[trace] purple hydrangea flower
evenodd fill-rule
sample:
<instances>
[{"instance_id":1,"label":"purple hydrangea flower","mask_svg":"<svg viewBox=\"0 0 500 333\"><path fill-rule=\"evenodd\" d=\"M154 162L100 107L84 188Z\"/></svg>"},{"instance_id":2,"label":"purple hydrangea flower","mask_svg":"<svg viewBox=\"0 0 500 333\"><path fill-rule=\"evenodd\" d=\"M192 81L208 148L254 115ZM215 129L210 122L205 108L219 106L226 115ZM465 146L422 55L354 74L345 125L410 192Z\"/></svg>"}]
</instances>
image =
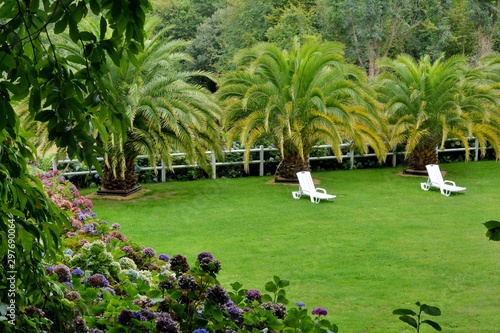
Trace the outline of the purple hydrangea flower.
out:
<instances>
[{"instance_id":1,"label":"purple hydrangea flower","mask_svg":"<svg viewBox=\"0 0 500 333\"><path fill-rule=\"evenodd\" d=\"M85 224L83 230L85 231L83 232L87 234L94 235L97 231L95 229L95 228L94 224Z\"/></svg>"},{"instance_id":2,"label":"purple hydrangea flower","mask_svg":"<svg viewBox=\"0 0 500 333\"><path fill-rule=\"evenodd\" d=\"M118 223L113 223L111 227L113 228L111 229L120 229L120 224Z\"/></svg>"},{"instance_id":3,"label":"purple hydrangea flower","mask_svg":"<svg viewBox=\"0 0 500 333\"><path fill-rule=\"evenodd\" d=\"M71 281L71 274L70 270L66 265L62 264L59 264L54 267L54 272L58 275L59 279L58 279L60 282Z\"/></svg>"},{"instance_id":4,"label":"purple hydrangea flower","mask_svg":"<svg viewBox=\"0 0 500 333\"><path fill-rule=\"evenodd\" d=\"M167 262L170 258L167 254L160 254L158 258L159 260Z\"/></svg>"},{"instance_id":5,"label":"purple hydrangea flower","mask_svg":"<svg viewBox=\"0 0 500 333\"><path fill-rule=\"evenodd\" d=\"M155 250L150 247L146 247L148 248L144 248L142 252L143 255L150 258L155 256L156 254Z\"/></svg>"},{"instance_id":6,"label":"purple hydrangea flower","mask_svg":"<svg viewBox=\"0 0 500 333\"><path fill-rule=\"evenodd\" d=\"M252 289L247 291L246 299L250 301L252 301L259 300L262 296L262 295L260 291L255 289Z\"/></svg>"},{"instance_id":7,"label":"purple hydrangea flower","mask_svg":"<svg viewBox=\"0 0 500 333\"><path fill-rule=\"evenodd\" d=\"M226 305L226 309L232 319L235 320L239 318L240 318L243 313L243 310L237 306L230 304L231 305Z\"/></svg>"},{"instance_id":8,"label":"purple hydrangea flower","mask_svg":"<svg viewBox=\"0 0 500 333\"><path fill-rule=\"evenodd\" d=\"M79 213L77 217L80 221L85 221L87 217L85 214L81 213Z\"/></svg>"},{"instance_id":9,"label":"purple hydrangea flower","mask_svg":"<svg viewBox=\"0 0 500 333\"><path fill-rule=\"evenodd\" d=\"M155 325L158 332L167 333L177 333L179 332L178 323L173 320L169 314L164 313L159 316L158 317L156 321L156 325Z\"/></svg>"},{"instance_id":10,"label":"purple hydrangea flower","mask_svg":"<svg viewBox=\"0 0 500 333\"><path fill-rule=\"evenodd\" d=\"M134 313L131 310L127 309L123 309L118 316L118 322L123 325L128 325L133 317Z\"/></svg>"},{"instance_id":11,"label":"purple hydrangea flower","mask_svg":"<svg viewBox=\"0 0 500 333\"><path fill-rule=\"evenodd\" d=\"M50 266L45 266L45 270L47 275L51 275L54 274L54 268Z\"/></svg>"},{"instance_id":12,"label":"purple hydrangea flower","mask_svg":"<svg viewBox=\"0 0 500 333\"><path fill-rule=\"evenodd\" d=\"M133 249L132 247L127 245L128 246L124 246L120 249L123 251L127 253L128 254L129 254L133 253Z\"/></svg>"},{"instance_id":13,"label":"purple hydrangea flower","mask_svg":"<svg viewBox=\"0 0 500 333\"><path fill-rule=\"evenodd\" d=\"M215 285L212 287L208 288L206 293L205 295L207 300L211 302L212 304L217 305L222 305L227 303L230 299L229 295L225 289L221 286L219 285Z\"/></svg>"},{"instance_id":14,"label":"purple hydrangea flower","mask_svg":"<svg viewBox=\"0 0 500 333\"><path fill-rule=\"evenodd\" d=\"M328 314L327 310L321 307L317 307L313 309L311 313L314 315L321 316L326 316Z\"/></svg>"},{"instance_id":15,"label":"purple hydrangea flower","mask_svg":"<svg viewBox=\"0 0 500 333\"><path fill-rule=\"evenodd\" d=\"M94 274L87 279L87 283L89 283L92 287L97 288L101 288L108 287L109 285L109 283L107 279L101 274Z\"/></svg>"},{"instance_id":16,"label":"purple hydrangea flower","mask_svg":"<svg viewBox=\"0 0 500 333\"><path fill-rule=\"evenodd\" d=\"M201 259L207 258L214 259L213 255L209 252L202 252L198 254L197 259L197 260L201 262L203 260Z\"/></svg>"},{"instance_id":17,"label":"purple hydrangea flower","mask_svg":"<svg viewBox=\"0 0 500 333\"><path fill-rule=\"evenodd\" d=\"M76 268L72 270L71 273L73 275L79 276L83 276L84 275L84 271L79 268Z\"/></svg>"}]
</instances>

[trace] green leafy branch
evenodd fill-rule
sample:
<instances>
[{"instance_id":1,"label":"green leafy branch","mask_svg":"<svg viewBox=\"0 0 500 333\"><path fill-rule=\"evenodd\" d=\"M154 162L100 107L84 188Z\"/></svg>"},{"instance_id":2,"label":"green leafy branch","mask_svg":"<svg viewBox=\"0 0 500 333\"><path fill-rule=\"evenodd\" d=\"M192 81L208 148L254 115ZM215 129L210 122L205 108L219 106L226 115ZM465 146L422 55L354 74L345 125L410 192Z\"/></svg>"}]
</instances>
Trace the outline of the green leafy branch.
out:
<instances>
[{"instance_id":1,"label":"green leafy branch","mask_svg":"<svg viewBox=\"0 0 500 333\"><path fill-rule=\"evenodd\" d=\"M437 307L431 306L424 304L419 303L421 302L415 302L419 309L418 313L410 309L397 309L393 311L393 314L401 316L398 318L404 322L415 328L417 333L420 332L421 324L426 324L434 328L435 330L440 331L442 330L439 324L434 321L426 319L427 320L422 320L422 312L430 316L441 316L441 310Z\"/></svg>"}]
</instances>

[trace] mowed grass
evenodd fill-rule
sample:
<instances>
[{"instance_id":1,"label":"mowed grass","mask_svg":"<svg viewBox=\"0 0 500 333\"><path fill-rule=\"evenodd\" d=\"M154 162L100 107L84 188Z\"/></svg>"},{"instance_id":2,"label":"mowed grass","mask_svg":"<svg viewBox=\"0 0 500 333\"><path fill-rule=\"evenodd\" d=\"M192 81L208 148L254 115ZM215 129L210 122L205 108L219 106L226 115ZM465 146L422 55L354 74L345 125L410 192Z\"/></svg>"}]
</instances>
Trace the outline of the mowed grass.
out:
<instances>
[{"instance_id":1,"label":"mowed grass","mask_svg":"<svg viewBox=\"0 0 500 333\"><path fill-rule=\"evenodd\" d=\"M137 243L155 248L158 253L186 255L192 264L199 252L210 251L223 265L218 279L228 290L232 282L239 281L248 289L264 289L264 284L275 275L291 281L286 293L292 305L296 301L304 302L309 310L317 306L325 307L329 311L328 319L338 324L341 332L414 332L391 312L397 308L415 308L414 303L420 301L441 308L442 316L434 318L446 332L500 332L500 243L487 240L483 223L489 220L500 220L500 163L488 161L440 165L447 172L445 179L455 180L457 185L467 187L467 194L456 194L446 197L435 190L427 192L421 190L419 185L425 178L400 176L398 168L371 169L347 171L315 172L312 177L321 181L318 186L337 196L336 202L311 203L308 198L294 200L291 194L298 186L268 184L270 177L206 180L190 182L171 182L144 186L149 192L142 197L131 200L94 199L94 210L104 221L120 223L124 234ZM421 332L432 332L429 325Z\"/></svg>"}]
</instances>

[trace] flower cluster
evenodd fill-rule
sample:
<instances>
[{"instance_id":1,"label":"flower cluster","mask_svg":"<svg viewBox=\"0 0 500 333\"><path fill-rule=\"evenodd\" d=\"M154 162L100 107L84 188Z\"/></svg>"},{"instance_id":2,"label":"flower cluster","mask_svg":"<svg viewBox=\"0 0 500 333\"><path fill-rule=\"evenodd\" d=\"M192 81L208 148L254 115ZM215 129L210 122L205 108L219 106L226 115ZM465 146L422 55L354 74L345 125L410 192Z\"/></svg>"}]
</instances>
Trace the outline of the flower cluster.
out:
<instances>
[{"instance_id":1,"label":"flower cluster","mask_svg":"<svg viewBox=\"0 0 500 333\"><path fill-rule=\"evenodd\" d=\"M58 261L46 263L45 272L59 287L61 297L75 306L74 316L66 321L73 332L100 333L125 328L126 332L206 333L220 331L227 333L235 333L241 330L252 331L268 329L267 318L261 317L262 309L269 310L265 316L274 316L278 325L286 325L287 310L285 304L268 302L274 295L264 295L257 289L242 289L234 284L231 293L218 284L216 275L221 271L221 264L209 251L197 254L195 267L191 268L186 257L180 254L171 257L164 253L158 255L155 249L134 243L119 231L120 227L118 223L109 224L99 219L92 209L92 202L80 195L77 189L57 172L49 172L39 176L47 193L59 208L67 212L69 222L62 241L64 250ZM42 317L53 310L26 307L25 315ZM323 331L337 332L336 326L321 318L317 323ZM316 307L311 314L323 317L327 315L327 310ZM81 307L85 307L85 317L81 317ZM296 306L302 309L306 305L298 302ZM272 331L281 331L280 327L273 327ZM244 320L250 311L248 315L251 321Z\"/></svg>"}]
</instances>

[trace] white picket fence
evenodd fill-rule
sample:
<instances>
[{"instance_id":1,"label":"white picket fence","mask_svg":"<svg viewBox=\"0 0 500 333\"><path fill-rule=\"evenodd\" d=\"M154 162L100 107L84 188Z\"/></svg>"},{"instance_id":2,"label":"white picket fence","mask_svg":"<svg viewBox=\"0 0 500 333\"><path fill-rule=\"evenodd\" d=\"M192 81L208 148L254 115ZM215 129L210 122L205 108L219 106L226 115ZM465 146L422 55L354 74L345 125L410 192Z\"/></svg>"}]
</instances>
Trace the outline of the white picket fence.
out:
<instances>
[{"instance_id":1,"label":"white picket fence","mask_svg":"<svg viewBox=\"0 0 500 333\"><path fill-rule=\"evenodd\" d=\"M269 158L265 159L265 152L278 152L278 148L260 146L260 147L249 150L253 153L258 153L259 158L251 160L249 164L259 164L259 176L265 176L265 163L273 161ZM205 152L210 156L212 171L212 178L216 178L218 166L233 165L242 165L244 161L235 161L229 162L221 161L217 161L214 153L210 151ZM152 166L140 167L139 170L157 170L159 173L159 180L165 183L168 168L162 159L161 164L155 168ZM349 160L352 169L356 158L372 157L376 154L356 154L352 149L342 156L342 160ZM78 163L79 161L75 159L67 159L61 160L54 157L52 160L52 169L57 170L59 164L65 164ZM95 174L96 170L88 170L84 171L63 172L64 176ZM477 139L473 139L476 143L468 149L475 152L473 161L477 161L480 154L479 147L479 143ZM323 156L310 156L308 160L321 160L336 159L337 156L329 155ZM392 157L392 162L393 168L397 163L397 156L406 154L403 152L390 152L387 157ZM456 152L465 151L465 148L448 148L441 150L437 149L438 154L445 152ZM197 167L197 164L186 164L182 165L173 165L173 169L190 168ZM232 149L230 150L224 150L224 154L234 153L243 154L245 149ZM331 148L331 145L319 145L314 148L319 149ZM171 155L173 158L186 155L184 153L172 153ZM139 155L137 159L148 159L148 155ZM343 144L340 148L349 148L350 144ZM102 157L97 159L102 161Z\"/></svg>"}]
</instances>

